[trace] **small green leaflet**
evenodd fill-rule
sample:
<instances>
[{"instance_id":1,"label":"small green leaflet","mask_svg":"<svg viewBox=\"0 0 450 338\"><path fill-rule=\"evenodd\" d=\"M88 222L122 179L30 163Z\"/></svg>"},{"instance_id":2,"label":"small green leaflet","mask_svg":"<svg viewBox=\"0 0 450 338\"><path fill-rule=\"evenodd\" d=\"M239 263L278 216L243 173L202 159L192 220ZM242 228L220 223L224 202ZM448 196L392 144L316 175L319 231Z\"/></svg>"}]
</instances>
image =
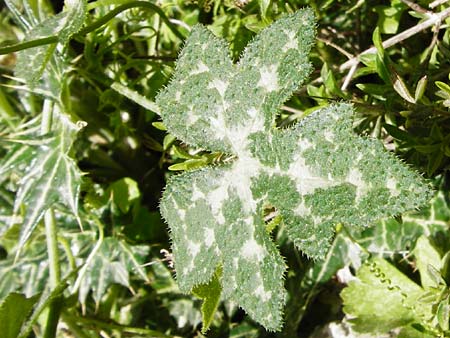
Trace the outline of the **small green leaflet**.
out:
<instances>
[{"instance_id":1,"label":"small green leaflet","mask_svg":"<svg viewBox=\"0 0 450 338\"><path fill-rule=\"evenodd\" d=\"M322 259L329 249L336 224L341 223L356 227L366 226L384 216L398 214L421 205L430 198L430 189L421 177L384 149L380 141L356 136L352 130L353 107L349 104L341 103L316 111L293 128L281 130L274 127L278 109L306 79L312 68L307 58L315 36L315 21L311 9L305 9L282 18L261 32L248 46L237 64L232 64L226 43L201 26L194 27L180 55L172 81L156 98L163 121L169 132L188 144L213 151L219 151L234 155L234 161L223 165L211 166L177 175L169 180L161 201L161 213L169 224L178 283L181 291L190 292L196 285L208 283L219 265L223 268L221 281L223 298L234 301L268 330L280 330L282 323L282 310L286 300L283 278L286 268L283 258L265 229L262 210L270 204L282 217L289 236L300 251L315 259Z\"/></svg>"},{"instance_id":2,"label":"small green leaflet","mask_svg":"<svg viewBox=\"0 0 450 338\"><path fill-rule=\"evenodd\" d=\"M201 308L202 318L203 323L201 332L204 334L208 331L218 307L220 300L221 293L222 289L220 283L220 277L222 272L220 267L216 272L211 280L208 284L199 285L194 288L192 292L196 296L204 300Z\"/></svg>"},{"instance_id":3,"label":"small green leaflet","mask_svg":"<svg viewBox=\"0 0 450 338\"><path fill-rule=\"evenodd\" d=\"M65 10L62 12L45 20L33 28L27 35L28 40L33 40L58 35L58 43L64 45L68 42L72 35L78 32L81 28L85 20L87 11L86 0L65 0ZM18 52L17 63L15 73L17 77L25 79L27 84L35 84L41 77L47 64L50 60L56 48L57 44L53 44L45 45L26 49Z\"/></svg>"}]
</instances>

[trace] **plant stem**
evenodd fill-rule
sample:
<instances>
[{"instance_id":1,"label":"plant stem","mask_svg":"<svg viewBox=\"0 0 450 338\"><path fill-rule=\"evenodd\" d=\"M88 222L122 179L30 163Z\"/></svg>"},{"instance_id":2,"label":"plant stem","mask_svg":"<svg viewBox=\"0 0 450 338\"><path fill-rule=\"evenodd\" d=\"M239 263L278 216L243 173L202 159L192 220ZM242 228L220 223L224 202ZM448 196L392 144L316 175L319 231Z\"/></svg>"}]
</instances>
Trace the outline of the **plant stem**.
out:
<instances>
[{"instance_id":1,"label":"plant stem","mask_svg":"<svg viewBox=\"0 0 450 338\"><path fill-rule=\"evenodd\" d=\"M60 267L57 237L57 229L54 212L52 208L49 208L45 213L44 218L46 239L48 251L50 282L50 289L53 290L61 283L61 271ZM56 332L62 305L62 297L57 297L50 303L46 325L43 338L53 338L56 336ZM42 113L41 128L41 134L43 135L48 133L51 131L53 115L53 103L49 100L45 100Z\"/></svg>"},{"instance_id":2,"label":"plant stem","mask_svg":"<svg viewBox=\"0 0 450 338\"><path fill-rule=\"evenodd\" d=\"M61 280L61 271L59 263L59 256L57 238L57 230L53 208L52 210L51 208L46 211L44 218L47 245L48 249L48 254L50 266L50 285L53 290L60 282Z\"/></svg>"},{"instance_id":3,"label":"plant stem","mask_svg":"<svg viewBox=\"0 0 450 338\"><path fill-rule=\"evenodd\" d=\"M430 18L400 33L388 39L382 43L383 48L387 49L408 38L444 20L450 16L450 8L448 8L436 14L431 14ZM349 60L340 66L340 71L351 68L355 65L359 64L361 55L370 54L376 53L377 50L376 47L371 47L353 58Z\"/></svg>"}]
</instances>

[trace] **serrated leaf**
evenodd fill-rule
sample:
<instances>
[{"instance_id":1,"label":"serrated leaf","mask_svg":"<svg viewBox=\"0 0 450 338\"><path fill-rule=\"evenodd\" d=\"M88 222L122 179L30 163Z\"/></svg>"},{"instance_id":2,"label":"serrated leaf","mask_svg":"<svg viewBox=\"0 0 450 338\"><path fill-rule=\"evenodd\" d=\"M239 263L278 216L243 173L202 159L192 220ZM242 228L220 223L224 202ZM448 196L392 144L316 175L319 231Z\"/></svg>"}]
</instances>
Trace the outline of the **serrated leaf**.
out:
<instances>
[{"instance_id":1,"label":"serrated leaf","mask_svg":"<svg viewBox=\"0 0 450 338\"><path fill-rule=\"evenodd\" d=\"M418 301L425 292L421 288L393 266L383 259L376 258L371 260L360 268L357 273L357 280L351 282L341 293L344 303L344 312L353 318L349 320L355 330L359 332L386 333L395 328L406 326L411 323L416 322L420 323L423 318L429 318L431 314L431 305L422 304Z\"/></svg>"},{"instance_id":2,"label":"serrated leaf","mask_svg":"<svg viewBox=\"0 0 450 338\"><path fill-rule=\"evenodd\" d=\"M23 294L17 293L10 293L0 304L0 331L3 338L16 338L19 333L23 323L25 322L29 315L33 307L39 299L39 295L30 298L26 298Z\"/></svg>"},{"instance_id":3,"label":"serrated leaf","mask_svg":"<svg viewBox=\"0 0 450 338\"><path fill-rule=\"evenodd\" d=\"M233 300L254 319L270 330L279 330L282 322L282 309L287 295L283 287L284 261L267 233L263 217L264 206L271 204L282 217L289 237L299 249L312 258L319 259L325 256L330 246L336 224L341 223L351 226L364 226L384 216L398 214L422 204L429 198L430 189L420 176L387 152L379 141L356 136L352 130L352 105L341 103L314 112L292 129L278 130L273 127L278 108L304 80L311 70L307 58L314 36L313 11L303 10L281 19L260 33L248 47L238 64L233 65L224 49L224 42L214 37L206 29L196 26L184 47L172 81L156 98L163 120L169 131L186 143L211 150L223 151L234 155L234 162L184 173L170 179L161 201L161 213L170 226L177 279L182 292L190 292L194 286L209 282L218 266L223 266L222 286L224 298Z\"/></svg>"},{"instance_id":4,"label":"serrated leaf","mask_svg":"<svg viewBox=\"0 0 450 338\"><path fill-rule=\"evenodd\" d=\"M139 246L131 246L119 239L113 237L109 237L102 242L100 247L93 259L89 261L86 269L86 273L81 282L79 293L79 299L82 304L85 304L88 293L92 290L92 295L94 300L98 304L109 286L114 283L129 287L129 278L130 272L134 272L142 279L148 281L145 271L141 266L149 248L143 245Z\"/></svg>"},{"instance_id":5,"label":"serrated leaf","mask_svg":"<svg viewBox=\"0 0 450 338\"><path fill-rule=\"evenodd\" d=\"M66 44L72 35L78 32L81 28L84 22L86 15L86 0L66 0L64 11L43 21L33 28L27 35L27 40L32 40L54 36L58 36L58 43ZM55 49L57 43L45 45L26 49L18 52L17 61L15 72L17 77L25 79L29 85L35 84L41 77L43 72Z\"/></svg>"},{"instance_id":6,"label":"serrated leaf","mask_svg":"<svg viewBox=\"0 0 450 338\"><path fill-rule=\"evenodd\" d=\"M220 267L213 276L212 280L206 284L196 286L193 290L193 294L203 300L201 309L202 317L202 333L204 334L208 331L218 307L221 295L222 289L220 282L220 278L222 273Z\"/></svg>"}]
</instances>

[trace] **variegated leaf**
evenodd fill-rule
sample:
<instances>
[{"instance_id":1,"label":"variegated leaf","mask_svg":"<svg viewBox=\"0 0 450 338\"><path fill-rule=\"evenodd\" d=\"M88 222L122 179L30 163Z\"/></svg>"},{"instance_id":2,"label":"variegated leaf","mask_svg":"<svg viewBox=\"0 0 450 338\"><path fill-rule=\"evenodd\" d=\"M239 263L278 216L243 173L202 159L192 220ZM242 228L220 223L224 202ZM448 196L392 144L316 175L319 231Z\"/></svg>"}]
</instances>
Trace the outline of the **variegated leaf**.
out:
<instances>
[{"instance_id":1,"label":"variegated leaf","mask_svg":"<svg viewBox=\"0 0 450 338\"><path fill-rule=\"evenodd\" d=\"M282 323L282 311L286 296L283 284L285 264L275 245L267 234L262 213L267 206L274 207L282 217L291 239L299 249L312 258L321 259L327 254L336 224L341 223L359 227L368 225L376 219L420 206L429 198L429 187L419 176L385 150L380 141L356 136L352 130L353 106L344 103L333 105L311 114L294 128L283 130L273 128L277 109L305 79L311 69L307 56L314 38L314 20L312 11L306 9L283 18L259 34L247 48L240 62L233 66L227 55L223 42L201 27L195 27L182 52L171 84L156 98L163 120L169 131L185 142L203 148L227 152L234 155L234 161L226 165L205 168L176 176L169 181L161 202L161 211L170 226L178 283L182 291L189 292L195 285L208 283L219 265L223 267L221 282L224 297L235 301L257 321L270 330L279 330Z\"/></svg>"},{"instance_id":2,"label":"variegated leaf","mask_svg":"<svg viewBox=\"0 0 450 338\"><path fill-rule=\"evenodd\" d=\"M16 165L25 167L25 174L21 179L19 188L17 192L14 207L14 214L19 215L23 210L19 247L22 247L28 239L47 209L57 203L61 203L70 209L73 214L78 220L78 198L81 181L81 173L76 163L68 154L76 135L78 128L72 123L61 116L62 122L59 128L57 128L57 134L49 143L30 148L25 153L33 154L34 157L28 163L22 160L30 160L30 156L18 156L16 159ZM21 152L21 147L16 151Z\"/></svg>"},{"instance_id":3,"label":"variegated leaf","mask_svg":"<svg viewBox=\"0 0 450 338\"><path fill-rule=\"evenodd\" d=\"M32 40L54 36L58 36L58 42L63 45L67 43L72 35L78 32L81 28L85 20L87 11L87 0L65 0L65 10L60 13L45 20L33 28L27 35L27 40ZM55 51L56 43L21 50L18 54L15 72L17 77L25 79L28 84L35 84L41 77L47 64Z\"/></svg>"}]
</instances>

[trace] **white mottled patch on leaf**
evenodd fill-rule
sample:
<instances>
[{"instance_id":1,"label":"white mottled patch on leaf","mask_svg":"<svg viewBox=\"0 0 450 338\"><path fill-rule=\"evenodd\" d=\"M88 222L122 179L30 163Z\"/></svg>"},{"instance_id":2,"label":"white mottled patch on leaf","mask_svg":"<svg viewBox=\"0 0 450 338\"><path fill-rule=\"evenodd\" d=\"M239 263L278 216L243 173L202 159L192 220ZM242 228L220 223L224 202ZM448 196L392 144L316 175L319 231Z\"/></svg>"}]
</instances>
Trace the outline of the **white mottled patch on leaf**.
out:
<instances>
[{"instance_id":1,"label":"white mottled patch on leaf","mask_svg":"<svg viewBox=\"0 0 450 338\"><path fill-rule=\"evenodd\" d=\"M192 190L192 196L191 201L194 202L200 199L204 199L205 198L205 194L201 191L200 191L196 185L193 185Z\"/></svg>"},{"instance_id":2,"label":"white mottled patch on leaf","mask_svg":"<svg viewBox=\"0 0 450 338\"><path fill-rule=\"evenodd\" d=\"M225 220L222 211L223 202L228 198L228 186L227 181L228 180L224 179L221 185L217 188L208 193L207 198L209 204L212 212L216 219L219 224L224 224Z\"/></svg>"},{"instance_id":3,"label":"white mottled patch on leaf","mask_svg":"<svg viewBox=\"0 0 450 338\"><path fill-rule=\"evenodd\" d=\"M287 52L290 49L298 49L298 45L299 43L297 37L297 35L295 31L294 31L287 30L283 32L287 35L288 39L288 41L282 49L283 52Z\"/></svg>"},{"instance_id":4,"label":"white mottled patch on leaf","mask_svg":"<svg viewBox=\"0 0 450 338\"><path fill-rule=\"evenodd\" d=\"M313 145L308 139L302 138L298 141L299 149L302 151L304 151L312 147L313 147Z\"/></svg>"},{"instance_id":5,"label":"white mottled patch on leaf","mask_svg":"<svg viewBox=\"0 0 450 338\"><path fill-rule=\"evenodd\" d=\"M178 209L177 212L180 219L180 220L184 221L185 219L185 217L186 211L182 209Z\"/></svg>"},{"instance_id":6,"label":"white mottled patch on leaf","mask_svg":"<svg viewBox=\"0 0 450 338\"><path fill-rule=\"evenodd\" d=\"M224 97L226 89L227 89L228 85L228 83L219 79L215 79L209 84L208 88L211 89L213 88L217 90L222 97Z\"/></svg>"},{"instance_id":7,"label":"white mottled patch on leaf","mask_svg":"<svg viewBox=\"0 0 450 338\"><path fill-rule=\"evenodd\" d=\"M222 139L228 138L227 127L224 117L224 107L219 105L218 104L215 108L214 115L209 117L210 122L211 126L215 129L215 134L217 138Z\"/></svg>"},{"instance_id":8,"label":"white mottled patch on leaf","mask_svg":"<svg viewBox=\"0 0 450 338\"><path fill-rule=\"evenodd\" d=\"M211 247L214 242L215 244L215 234L213 229L209 228L205 228L204 233L204 239L206 247Z\"/></svg>"},{"instance_id":9,"label":"white mottled patch on leaf","mask_svg":"<svg viewBox=\"0 0 450 338\"><path fill-rule=\"evenodd\" d=\"M264 285L260 285L255 289L254 294L254 295L261 299L262 302L266 302L270 300L272 296L272 292L270 291L266 291L263 286Z\"/></svg>"},{"instance_id":10,"label":"white mottled patch on leaf","mask_svg":"<svg viewBox=\"0 0 450 338\"><path fill-rule=\"evenodd\" d=\"M243 207L246 212L252 214L256 211L257 204L253 197L253 194L251 190L252 178L259 175L261 167L260 162L252 158L248 157L239 159L232 168L230 177L231 181L231 185L234 189L237 195L243 203Z\"/></svg>"},{"instance_id":11,"label":"white mottled patch on leaf","mask_svg":"<svg viewBox=\"0 0 450 338\"><path fill-rule=\"evenodd\" d=\"M366 189L367 183L363 180L362 175L362 173L356 168L351 168L346 178L347 181L356 187L356 201L358 201Z\"/></svg>"},{"instance_id":12,"label":"white mottled patch on leaf","mask_svg":"<svg viewBox=\"0 0 450 338\"><path fill-rule=\"evenodd\" d=\"M209 70L209 67L202 61L201 61L197 64L197 68L190 72L191 77L193 75L195 75L210 71Z\"/></svg>"},{"instance_id":13,"label":"white mottled patch on leaf","mask_svg":"<svg viewBox=\"0 0 450 338\"><path fill-rule=\"evenodd\" d=\"M294 209L294 213L299 216L309 216L311 213L311 209L304 204L304 202L302 202Z\"/></svg>"},{"instance_id":14,"label":"white mottled patch on leaf","mask_svg":"<svg viewBox=\"0 0 450 338\"><path fill-rule=\"evenodd\" d=\"M327 129L324 133L324 138L328 141L332 143L334 140L335 135L334 134L332 131L328 130Z\"/></svg>"},{"instance_id":15,"label":"white mottled patch on leaf","mask_svg":"<svg viewBox=\"0 0 450 338\"><path fill-rule=\"evenodd\" d=\"M252 238L252 239L247 240L243 245L241 252L242 255L244 259L251 260L262 261L266 253L264 248L260 245Z\"/></svg>"},{"instance_id":16,"label":"white mottled patch on leaf","mask_svg":"<svg viewBox=\"0 0 450 338\"><path fill-rule=\"evenodd\" d=\"M388 178L386 182L386 186L390 191L391 195L395 197L400 195L400 192L397 187L397 181L395 178L391 177L389 178Z\"/></svg>"},{"instance_id":17,"label":"white mottled patch on leaf","mask_svg":"<svg viewBox=\"0 0 450 338\"><path fill-rule=\"evenodd\" d=\"M289 177L295 178L297 185L297 189L300 195L305 195L313 193L316 189L321 188L325 188L332 187L338 183L328 178L324 178L317 174L314 174L312 170L307 166L305 160L301 155L297 155L294 160L289 167L287 173Z\"/></svg>"},{"instance_id":18,"label":"white mottled patch on leaf","mask_svg":"<svg viewBox=\"0 0 450 338\"><path fill-rule=\"evenodd\" d=\"M196 243L188 240L187 245L189 252L190 255L194 258L198 255L200 251L201 245L200 243Z\"/></svg>"},{"instance_id":19,"label":"white mottled patch on leaf","mask_svg":"<svg viewBox=\"0 0 450 338\"><path fill-rule=\"evenodd\" d=\"M262 87L263 88L268 92L270 92L275 91L279 89L278 80L278 72L277 74L278 65L271 65L269 67L265 66L263 66L260 70L260 79L257 85L258 87Z\"/></svg>"}]
</instances>

